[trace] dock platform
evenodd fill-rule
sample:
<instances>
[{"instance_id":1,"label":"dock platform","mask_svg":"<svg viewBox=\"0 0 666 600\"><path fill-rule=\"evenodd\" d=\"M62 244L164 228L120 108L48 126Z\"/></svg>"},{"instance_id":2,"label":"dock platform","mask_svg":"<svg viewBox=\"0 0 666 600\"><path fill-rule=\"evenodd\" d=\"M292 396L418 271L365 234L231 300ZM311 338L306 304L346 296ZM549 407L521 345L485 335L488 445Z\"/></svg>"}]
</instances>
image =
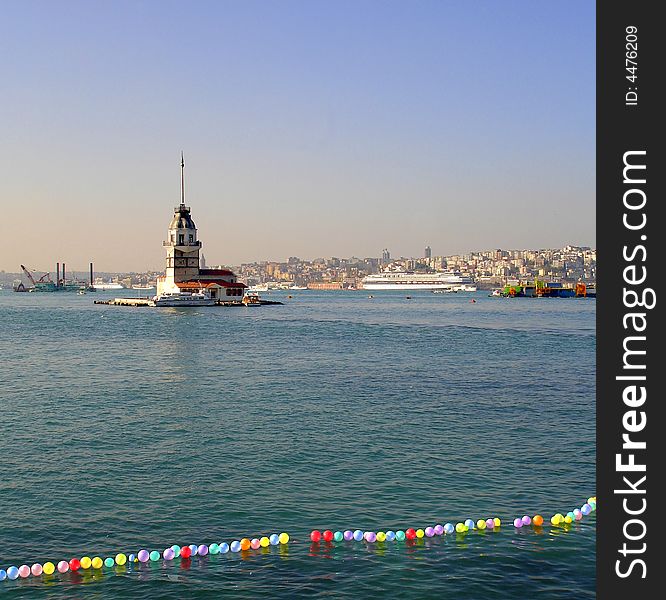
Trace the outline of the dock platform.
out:
<instances>
[{"instance_id":1,"label":"dock platform","mask_svg":"<svg viewBox=\"0 0 666 600\"><path fill-rule=\"evenodd\" d=\"M129 306L134 307L153 306L151 298L115 298L111 300L94 300L94 304L98 304L118 306ZM240 307L245 306L240 302L217 301L215 306L236 307ZM283 305L283 302L276 301L260 300L261 305Z\"/></svg>"}]
</instances>

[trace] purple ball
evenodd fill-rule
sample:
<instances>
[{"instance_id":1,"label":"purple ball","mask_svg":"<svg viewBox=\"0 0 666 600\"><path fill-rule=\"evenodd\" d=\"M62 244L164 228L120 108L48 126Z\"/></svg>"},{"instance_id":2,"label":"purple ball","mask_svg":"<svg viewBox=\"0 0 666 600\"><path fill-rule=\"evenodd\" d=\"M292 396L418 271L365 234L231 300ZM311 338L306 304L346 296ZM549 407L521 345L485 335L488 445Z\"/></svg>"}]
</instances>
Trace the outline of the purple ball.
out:
<instances>
[{"instance_id":1,"label":"purple ball","mask_svg":"<svg viewBox=\"0 0 666 600\"><path fill-rule=\"evenodd\" d=\"M428 526L428 527L425 528L424 532L426 537L433 537L435 533L433 527Z\"/></svg>"},{"instance_id":2,"label":"purple ball","mask_svg":"<svg viewBox=\"0 0 666 600\"><path fill-rule=\"evenodd\" d=\"M518 518L517 518L515 519L514 520L514 527L519 528L523 527L523 523L522 519Z\"/></svg>"},{"instance_id":3,"label":"purple ball","mask_svg":"<svg viewBox=\"0 0 666 600\"><path fill-rule=\"evenodd\" d=\"M364 538L367 542L374 543L376 540L376 534L373 532L369 531L364 533Z\"/></svg>"},{"instance_id":4,"label":"purple ball","mask_svg":"<svg viewBox=\"0 0 666 600\"><path fill-rule=\"evenodd\" d=\"M495 519L490 518L486 520L486 527L489 529L493 529L495 525L494 520Z\"/></svg>"},{"instance_id":5,"label":"purple ball","mask_svg":"<svg viewBox=\"0 0 666 600\"><path fill-rule=\"evenodd\" d=\"M137 557L140 562L147 562L149 559L149 553L146 549L142 549L138 552Z\"/></svg>"},{"instance_id":6,"label":"purple ball","mask_svg":"<svg viewBox=\"0 0 666 600\"><path fill-rule=\"evenodd\" d=\"M203 545L199 545L197 549L197 552L199 556L204 556L208 554L208 547L209 546L201 544Z\"/></svg>"},{"instance_id":7,"label":"purple ball","mask_svg":"<svg viewBox=\"0 0 666 600\"><path fill-rule=\"evenodd\" d=\"M437 535L442 535L444 531L444 529L442 525L441 524L437 524L434 528L434 533Z\"/></svg>"},{"instance_id":8,"label":"purple ball","mask_svg":"<svg viewBox=\"0 0 666 600\"><path fill-rule=\"evenodd\" d=\"M163 558L166 560L173 560L175 556L175 552L174 552L173 548L169 547L170 548L166 548L163 552Z\"/></svg>"},{"instance_id":9,"label":"purple ball","mask_svg":"<svg viewBox=\"0 0 666 600\"><path fill-rule=\"evenodd\" d=\"M343 534L344 540L349 541L350 541L353 539L354 535L352 531L350 530L345 530Z\"/></svg>"},{"instance_id":10,"label":"purple ball","mask_svg":"<svg viewBox=\"0 0 666 600\"><path fill-rule=\"evenodd\" d=\"M531 518L528 516L526 515L522 517L522 521L523 525L530 525L531 523Z\"/></svg>"}]
</instances>

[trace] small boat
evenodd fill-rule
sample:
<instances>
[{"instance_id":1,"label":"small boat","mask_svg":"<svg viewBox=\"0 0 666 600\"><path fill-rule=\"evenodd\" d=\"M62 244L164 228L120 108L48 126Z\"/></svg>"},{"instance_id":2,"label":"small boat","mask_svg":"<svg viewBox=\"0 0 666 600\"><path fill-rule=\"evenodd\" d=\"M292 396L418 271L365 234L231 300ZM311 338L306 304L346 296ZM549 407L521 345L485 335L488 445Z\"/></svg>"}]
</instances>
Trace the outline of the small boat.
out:
<instances>
[{"instance_id":1,"label":"small boat","mask_svg":"<svg viewBox=\"0 0 666 600\"><path fill-rule=\"evenodd\" d=\"M501 295L501 289L499 288L497 288L493 290L491 294L488 295L491 297L500 297Z\"/></svg>"},{"instance_id":2,"label":"small boat","mask_svg":"<svg viewBox=\"0 0 666 600\"><path fill-rule=\"evenodd\" d=\"M406 299L412 299L412 297L410 296L406 296Z\"/></svg>"},{"instance_id":3,"label":"small boat","mask_svg":"<svg viewBox=\"0 0 666 600\"><path fill-rule=\"evenodd\" d=\"M373 295L369 295L368 297L369 299L373 299L375 297Z\"/></svg>"},{"instance_id":4,"label":"small boat","mask_svg":"<svg viewBox=\"0 0 666 600\"><path fill-rule=\"evenodd\" d=\"M190 292L182 291L173 293L169 292L163 293L154 297L149 304L150 306L165 307L183 307L206 306L211 306L215 305L215 299L211 298L206 292Z\"/></svg>"},{"instance_id":5,"label":"small boat","mask_svg":"<svg viewBox=\"0 0 666 600\"><path fill-rule=\"evenodd\" d=\"M251 293L246 293L241 302L247 307L253 306L257 306L261 305L261 301L258 294L250 292Z\"/></svg>"},{"instance_id":6,"label":"small boat","mask_svg":"<svg viewBox=\"0 0 666 600\"><path fill-rule=\"evenodd\" d=\"M81 295L85 295L86 293L86 291L82 289L78 291L78 294Z\"/></svg>"}]
</instances>

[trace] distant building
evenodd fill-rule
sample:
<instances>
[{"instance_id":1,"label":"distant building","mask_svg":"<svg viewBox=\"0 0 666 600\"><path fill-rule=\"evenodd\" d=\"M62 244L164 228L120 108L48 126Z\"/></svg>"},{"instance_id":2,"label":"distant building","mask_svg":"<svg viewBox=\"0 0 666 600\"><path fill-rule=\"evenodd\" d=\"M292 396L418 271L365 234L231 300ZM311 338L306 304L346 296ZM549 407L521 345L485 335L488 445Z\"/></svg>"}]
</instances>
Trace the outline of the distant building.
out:
<instances>
[{"instance_id":1,"label":"distant building","mask_svg":"<svg viewBox=\"0 0 666 600\"><path fill-rule=\"evenodd\" d=\"M426 259L431 259L432 257L432 251L430 246L427 246L425 249L425 253L424 255Z\"/></svg>"},{"instance_id":2,"label":"distant building","mask_svg":"<svg viewBox=\"0 0 666 600\"><path fill-rule=\"evenodd\" d=\"M200 261L201 242L197 238L197 230L190 213L190 208L184 204L184 161L181 157L181 204L174 209L174 215L169 226L167 240L162 243L167 253L165 275L157 278L157 294L168 293L177 293L181 291L192 291L207 290L212 298L232 301L241 299L244 294L245 285L237 281L236 275L227 269L206 269L204 260Z\"/></svg>"},{"instance_id":3,"label":"distant building","mask_svg":"<svg viewBox=\"0 0 666 600\"><path fill-rule=\"evenodd\" d=\"M382 252L382 263L386 264L390 262L390 253L388 249L383 249Z\"/></svg>"}]
</instances>

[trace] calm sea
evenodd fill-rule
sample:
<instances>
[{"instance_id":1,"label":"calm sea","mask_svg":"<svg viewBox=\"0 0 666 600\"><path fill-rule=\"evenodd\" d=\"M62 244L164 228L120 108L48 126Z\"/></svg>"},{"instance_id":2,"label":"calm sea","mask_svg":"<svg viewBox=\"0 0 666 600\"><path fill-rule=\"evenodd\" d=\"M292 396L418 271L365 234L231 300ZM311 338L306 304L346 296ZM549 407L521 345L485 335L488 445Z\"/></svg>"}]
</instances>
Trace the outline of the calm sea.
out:
<instances>
[{"instance_id":1,"label":"calm sea","mask_svg":"<svg viewBox=\"0 0 666 600\"><path fill-rule=\"evenodd\" d=\"M596 519L593 514L569 529L513 529L514 516L566 512L582 505L595 491L595 299L490 299L486 292L452 294L373 292L298 292L263 295L285 305L250 308L132 308L95 305L92 301L119 294L18 294L0 291L0 458L0 567L166 547L172 544L205 544L288 531L292 540L287 546L127 568L0 582L0 596L69 598L80 590L99 598L267 596L438 598L594 598ZM500 530L439 537L412 542L311 544L310 529L394 530L496 516L504 521Z\"/></svg>"}]
</instances>

